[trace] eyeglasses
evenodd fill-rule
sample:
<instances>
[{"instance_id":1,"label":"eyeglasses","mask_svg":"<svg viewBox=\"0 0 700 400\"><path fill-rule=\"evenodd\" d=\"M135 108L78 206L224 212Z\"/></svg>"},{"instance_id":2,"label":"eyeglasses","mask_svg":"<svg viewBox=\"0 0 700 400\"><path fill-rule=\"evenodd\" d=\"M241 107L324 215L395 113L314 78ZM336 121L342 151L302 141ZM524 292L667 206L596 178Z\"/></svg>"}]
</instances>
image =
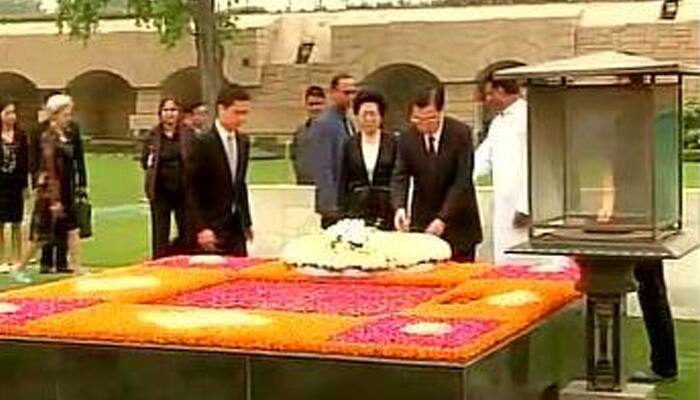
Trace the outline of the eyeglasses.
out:
<instances>
[{"instance_id":1,"label":"eyeglasses","mask_svg":"<svg viewBox=\"0 0 700 400\"><path fill-rule=\"evenodd\" d=\"M423 124L434 123L439 121L439 115L434 115L436 116L423 117L419 117L411 116L410 121L414 124L418 125L419 124Z\"/></svg>"},{"instance_id":2,"label":"eyeglasses","mask_svg":"<svg viewBox=\"0 0 700 400\"><path fill-rule=\"evenodd\" d=\"M177 108L164 108L160 111L165 112L176 112L180 110Z\"/></svg>"}]
</instances>

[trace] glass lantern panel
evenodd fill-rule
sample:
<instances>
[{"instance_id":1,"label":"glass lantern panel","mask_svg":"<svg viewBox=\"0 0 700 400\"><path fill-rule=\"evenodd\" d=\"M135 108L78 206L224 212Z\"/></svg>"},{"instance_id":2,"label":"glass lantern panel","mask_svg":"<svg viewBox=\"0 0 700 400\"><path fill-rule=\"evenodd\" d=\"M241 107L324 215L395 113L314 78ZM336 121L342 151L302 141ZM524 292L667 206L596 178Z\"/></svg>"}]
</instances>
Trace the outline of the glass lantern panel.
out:
<instances>
[{"instance_id":1,"label":"glass lantern panel","mask_svg":"<svg viewBox=\"0 0 700 400\"><path fill-rule=\"evenodd\" d=\"M529 123L530 173L530 191L532 216L535 227L544 227L552 225L562 225L564 217L564 188L565 178L564 157L565 153L564 100L565 90L560 87L531 86L528 93L529 111L528 119Z\"/></svg>"},{"instance_id":2,"label":"glass lantern panel","mask_svg":"<svg viewBox=\"0 0 700 400\"><path fill-rule=\"evenodd\" d=\"M565 204L566 218L565 225L591 231L627 232L650 231L652 226L652 174L651 129L653 113L653 90L649 87L604 85L606 86L591 86L569 87L565 99L565 163L566 175Z\"/></svg>"},{"instance_id":3,"label":"glass lantern panel","mask_svg":"<svg viewBox=\"0 0 700 400\"><path fill-rule=\"evenodd\" d=\"M680 210L681 193L679 147L678 94L678 86L674 84L655 86L655 111L653 125L654 129L655 173L655 190L656 224L660 231L671 230L678 228L681 219Z\"/></svg>"}]
</instances>

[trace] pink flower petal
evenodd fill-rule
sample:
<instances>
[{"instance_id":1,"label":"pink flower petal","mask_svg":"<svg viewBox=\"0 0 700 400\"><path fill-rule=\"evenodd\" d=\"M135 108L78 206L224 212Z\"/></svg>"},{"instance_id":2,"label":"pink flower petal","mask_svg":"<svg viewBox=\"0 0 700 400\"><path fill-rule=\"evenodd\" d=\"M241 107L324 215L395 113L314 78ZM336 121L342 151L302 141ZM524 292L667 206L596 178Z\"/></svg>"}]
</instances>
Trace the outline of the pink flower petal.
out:
<instances>
[{"instance_id":1,"label":"pink flower petal","mask_svg":"<svg viewBox=\"0 0 700 400\"><path fill-rule=\"evenodd\" d=\"M373 315L396 312L419 304L448 289L445 288L377 285L348 282L272 282L248 280L240 280L226 283L161 301L161 304L202 307L260 309L338 314L345 315Z\"/></svg>"},{"instance_id":2,"label":"pink flower petal","mask_svg":"<svg viewBox=\"0 0 700 400\"><path fill-rule=\"evenodd\" d=\"M428 319L404 316L391 316L379 319L362 326L356 327L335 337L335 341L351 343L362 343L382 345L412 345L445 348L452 348L462 346L497 327L499 323L491 320L471 319L456 319L452 320ZM405 332L401 330L408 325L422 323L448 323L452 328L450 332L434 335L418 335Z\"/></svg>"}]
</instances>

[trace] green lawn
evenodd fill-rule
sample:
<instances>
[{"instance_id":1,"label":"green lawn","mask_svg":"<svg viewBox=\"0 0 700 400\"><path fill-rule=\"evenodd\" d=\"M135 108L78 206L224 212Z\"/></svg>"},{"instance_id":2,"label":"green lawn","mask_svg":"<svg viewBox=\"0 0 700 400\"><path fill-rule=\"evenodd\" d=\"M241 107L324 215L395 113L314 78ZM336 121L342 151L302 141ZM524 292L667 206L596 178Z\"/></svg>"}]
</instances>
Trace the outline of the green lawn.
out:
<instances>
[{"instance_id":1,"label":"green lawn","mask_svg":"<svg viewBox=\"0 0 700 400\"><path fill-rule=\"evenodd\" d=\"M690 188L700 188L700 163L685 163L684 168L684 186Z\"/></svg>"},{"instance_id":2,"label":"green lawn","mask_svg":"<svg viewBox=\"0 0 700 400\"><path fill-rule=\"evenodd\" d=\"M681 400L700 399L700 382L698 378L700 374L700 328L700 322L694 321L682 321L676 320L675 327L679 368L679 376L676 382L657 386L655 398ZM627 333L627 368L630 372L648 367L648 345L642 320L637 318L629 318L626 325Z\"/></svg>"}]
</instances>

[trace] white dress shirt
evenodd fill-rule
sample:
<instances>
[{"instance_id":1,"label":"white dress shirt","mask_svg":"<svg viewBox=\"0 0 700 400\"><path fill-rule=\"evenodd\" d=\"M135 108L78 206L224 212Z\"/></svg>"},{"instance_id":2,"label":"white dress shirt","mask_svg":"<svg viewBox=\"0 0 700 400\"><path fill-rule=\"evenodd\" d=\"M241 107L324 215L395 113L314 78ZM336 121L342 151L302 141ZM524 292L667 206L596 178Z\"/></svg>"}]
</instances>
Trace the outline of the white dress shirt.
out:
<instances>
[{"instance_id":1,"label":"white dress shirt","mask_svg":"<svg viewBox=\"0 0 700 400\"><path fill-rule=\"evenodd\" d=\"M378 158L380 147L380 138L378 137L375 142L366 141L363 137L361 141L362 152L365 168L367 172L368 178L370 183L372 183L374 170L375 170Z\"/></svg>"},{"instance_id":2,"label":"white dress shirt","mask_svg":"<svg viewBox=\"0 0 700 400\"><path fill-rule=\"evenodd\" d=\"M216 128L222 142L228 159L231 176L232 180L232 184L235 184L237 168L237 149L236 132L229 131L222 125L218 119L215 122Z\"/></svg>"},{"instance_id":3,"label":"white dress shirt","mask_svg":"<svg viewBox=\"0 0 700 400\"><path fill-rule=\"evenodd\" d=\"M430 153L430 137L434 138L435 154L439 154L439 146L442 133L444 125L444 116L441 115L439 125L436 131L432 134L424 135L424 144L427 152Z\"/></svg>"}]
</instances>

